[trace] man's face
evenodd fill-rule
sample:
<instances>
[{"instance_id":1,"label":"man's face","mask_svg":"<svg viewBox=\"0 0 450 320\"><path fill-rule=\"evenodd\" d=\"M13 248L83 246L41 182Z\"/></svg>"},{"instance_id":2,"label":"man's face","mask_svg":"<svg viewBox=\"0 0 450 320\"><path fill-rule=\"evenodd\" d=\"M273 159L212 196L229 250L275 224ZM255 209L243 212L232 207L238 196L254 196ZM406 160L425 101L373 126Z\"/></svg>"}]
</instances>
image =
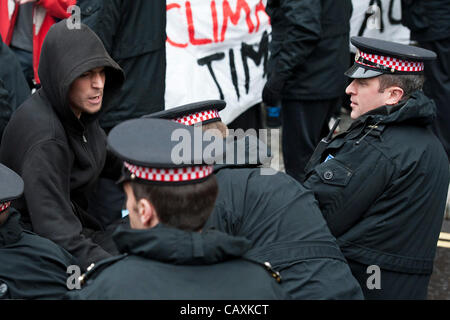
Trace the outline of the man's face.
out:
<instances>
[{"instance_id":1,"label":"man's face","mask_svg":"<svg viewBox=\"0 0 450 320\"><path fill-rule=\"evenodd\" d=\"M379 86L380 86L378 77L373 77L375 78L354 79L349 86L345 89L346 94L350 95L352 112L351 112L350 116L353 120L364 114L372 110L382 106L386 105L389 98L389 91L384 89L384 92L379 92Z\"/></svg>"},{"instance_id":2,"label":"man's face","mask_svg":"<svg viewBox=\"0 0 450 320\"><path fill-rule=\"evenodd\" d=\"M84 113L93 114L101 110L103 93L105 82L105 74L104 67L98 67L85 72L72 83L69 90L69 100L70 106L75 114L79 118L83 112Z\"/></svg>"}]
</instances>

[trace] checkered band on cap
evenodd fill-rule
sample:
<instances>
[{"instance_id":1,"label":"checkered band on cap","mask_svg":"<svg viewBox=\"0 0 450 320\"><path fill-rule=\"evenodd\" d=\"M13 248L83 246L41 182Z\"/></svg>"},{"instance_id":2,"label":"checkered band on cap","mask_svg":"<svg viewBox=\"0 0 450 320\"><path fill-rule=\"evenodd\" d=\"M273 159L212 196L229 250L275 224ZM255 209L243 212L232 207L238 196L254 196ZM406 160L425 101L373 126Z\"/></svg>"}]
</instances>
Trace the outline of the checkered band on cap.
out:
<instances>
[{"instance_id":1,"label":"checkered band on cap","mask_svg":"<svg viewBox=\"0 0 450 320\"><path fill-rule=\"evenodd\" d=\"M145 180L151 181L168 182L179 182L196 180L204 178L210 175L213 171L213 166L207 165L195 166L191 167L175 168L168 169L158 168L151 168L133 165L126 162L124 162L124 166L133 174L138 178Z\"/></svg>"},{"instance_id":2,"label":"checkered band on cap","mask_svg":"<svg viewBox=\"0 0 450 320\"><path fill-rule=\"evenodd\" d=\"M220 120L220 117L218 112L215 108L210 110L202 111L190 114L186 116L180 117L173 120L177 122L188 126L193 125L197 123L202 122L213 119L217 119L216 118Z\"/></svg>"},{"instance_id":3,"label":"checkered band on cap","mask_svg":"<svg viewBox=\"0 0 450 320\"><path fill-rule=\"evenodd\" d=\"M387 68L397 70L395 71L410 72L420 72L424 70L424 62L402 60L397 58L386 56L367 53L358 50L355 59L357 63L371 67L377 67L372 65L366 64L358 58L361 58L370 62L377 65L383 66Z\"/></svg>"},{"instance_id":4,"label":"checkered band on cap","mask_svg":"<svg viewBox=\"0 0 450 320\"><path fill-rule=\"evenodd\" d=\"M2 212L6 210L10 206L11 202L3 202L5 203L0 203L0 212Z\"/></svg>"}]
</instances>

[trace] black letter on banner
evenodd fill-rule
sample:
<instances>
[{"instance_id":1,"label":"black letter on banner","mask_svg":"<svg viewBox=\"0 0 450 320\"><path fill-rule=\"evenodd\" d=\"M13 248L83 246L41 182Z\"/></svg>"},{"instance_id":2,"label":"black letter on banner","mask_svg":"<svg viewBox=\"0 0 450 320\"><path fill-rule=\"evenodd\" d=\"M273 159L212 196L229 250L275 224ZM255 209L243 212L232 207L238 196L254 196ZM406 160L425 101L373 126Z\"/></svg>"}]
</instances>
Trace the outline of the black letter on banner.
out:
<instances>
[{"instance_id":1,"label":"black letter on banner","mask_svg":"<svg viewBox=\"0 0 450 320\"><path fill-rule=\"evenodd\" d=\"M252 45L249 45L245 43L242 43L241 48L241 55L243 63L245 75L245 83L246 93L250 92L249 91L249 86L250 78L249 69L247 61L247 57L251 59L255 62L255 64L259 66L261 62L261 58L264 57L263 70L263 77L265 77L267 73L268 49L268 35L266 31L262 34L262 38L259 44L259 50L257 51L254 50Z\"/></svg>"},{"instance_id":2,"label":"black letter on banner","mask_svg":"<svg viewBox=\"0 0 450 320\"><path fill-rule=\"evenodd\" d=\"M218 83L211 65L212 61L224 59L225 55L224 53L216 53L209 56L207 56L202 58L197 61L200 66L202 66L206 64L211 75L214 81L218 88L220 95L220 99L224 101L224 96L220 86L219 83Z\"/></svg>"},{"instance_id":3,"label":"black letter on banner","mask_svg":"<svg viewBox=\"0 0 450 320\"><path fill-rule=\"evenodd\" d=\"M384 32L383 11L381 0L371 0L369 4L369 6L366 12L365 17L358 33L358 36L363 36L364 32L365 31L367 26L367 22L370 18L373 19L379 18L380 20L380 33ZM379 8L379 14L378 18L376 15L378 13L372 10L374 5ZM376 1L376 5L375 4Z\"/></svg>"},{"instance_id":4,"label":"black letter on banner","mask_svg":"<svg viewBox=\"0 0 450 320\"><path fill-rule=\"evenodd\" d=\"M233 84L235 88L238 100L240 99L240 95L238 85L238 81L236 71L234 56L234 52L233 49L229 49L230 70Z\"/></svg>"},{"instance_id":5,"label":"black letter on banner","mask_svg":"<svg viewBox=\"0 0 450 320\"><path fill-rule=\"evenodd\" d=\"M389 7L388 15L389 21L392 25L396 25L401 24L401 18L399 19L398 20L393 17L393 8L394 0L390 0ZM402 3L401 5L403 5Z\"/></svg>"}]
</instances>

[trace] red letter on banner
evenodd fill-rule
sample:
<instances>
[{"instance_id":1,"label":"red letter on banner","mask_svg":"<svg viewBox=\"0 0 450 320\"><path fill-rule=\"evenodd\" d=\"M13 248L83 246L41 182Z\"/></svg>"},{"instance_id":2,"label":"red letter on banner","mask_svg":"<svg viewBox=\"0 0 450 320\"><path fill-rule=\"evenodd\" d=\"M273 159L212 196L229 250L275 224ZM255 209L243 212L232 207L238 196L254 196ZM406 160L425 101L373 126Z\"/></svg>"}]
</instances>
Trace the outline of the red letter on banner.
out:
<instances>
[{"instance_id":1,"label":"red letter on banner","mask_svg":"<svg viewBox=\"0 0 450 320\"><path fill-rule=\"evenodd\" d=\"M257 22L255 33L256 32L259 30L260 22L260 20L258 14L260 11L264 12L269 19L269 25L270 23L270 17L265 10L265 7L262 1L263 0L259 0L261 1L256 5L255 14Z\"/></svg>"},{"instance_id":2,"label":"red letter on banner","mask_svg":"<svg viewBox=\"0 0 450 320\"><path fill-rule=\"evenodd\" d=\"M217 13L216 4L214 0L212 0L211 5L211 10L213 22L213 34L214 42L219 42L218 37L218 24Z\"/></svg>"},{"instance_id":3,"label":"red letter on banner","mask_svg":"<svg viewBox=\"0 0 450 320\"><path fill-rule=\"evenodd\" d=\"M245 0L237 0L236 12L233 12L229 4L228 0L223 0L223 24L221 34L221 41L224 42L225 33L227 28L228 18L235 25L239 22L240 16L240 12L243 8L246 13L246 21L249 29L249 33L253 32L254 26L251 19L250 14L250 9L248 5Z\"/></svg>"},{"instance_id":4,"label":"red letter on banner","mask_svg":"<svg viewBox=\"0 0 450 320\"><path fill-rule=\"evenodd\" d=\"M201 45L208 44L212 42L212 40L207 38L197 39L195 39L195 30L193 20L191 5L189 1L186 1L186 13L188 25L189 36L190 42L194 45Z\"/></svg>"}]
</instances>

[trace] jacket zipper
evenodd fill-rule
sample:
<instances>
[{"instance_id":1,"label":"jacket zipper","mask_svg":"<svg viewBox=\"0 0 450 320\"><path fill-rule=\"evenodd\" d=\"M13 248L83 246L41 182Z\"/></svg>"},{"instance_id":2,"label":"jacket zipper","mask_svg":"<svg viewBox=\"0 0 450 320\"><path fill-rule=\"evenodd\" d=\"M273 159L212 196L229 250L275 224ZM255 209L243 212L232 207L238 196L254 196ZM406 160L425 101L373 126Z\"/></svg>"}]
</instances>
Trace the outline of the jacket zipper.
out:
<instances>
[{"instance_id":1,"label":"jacket zipper","mask_svg":"<svg viewBox=\"0 0 450 320\"><path fill-rule=\"evenodd\" d=\"M88 142L84 132L82 134L82 139L84 143L82 144L92 165L95 170L98 170L97 164L95 160L95 157L92 155L87 146L87 142Z\"/></svg>"}]
</instances>

